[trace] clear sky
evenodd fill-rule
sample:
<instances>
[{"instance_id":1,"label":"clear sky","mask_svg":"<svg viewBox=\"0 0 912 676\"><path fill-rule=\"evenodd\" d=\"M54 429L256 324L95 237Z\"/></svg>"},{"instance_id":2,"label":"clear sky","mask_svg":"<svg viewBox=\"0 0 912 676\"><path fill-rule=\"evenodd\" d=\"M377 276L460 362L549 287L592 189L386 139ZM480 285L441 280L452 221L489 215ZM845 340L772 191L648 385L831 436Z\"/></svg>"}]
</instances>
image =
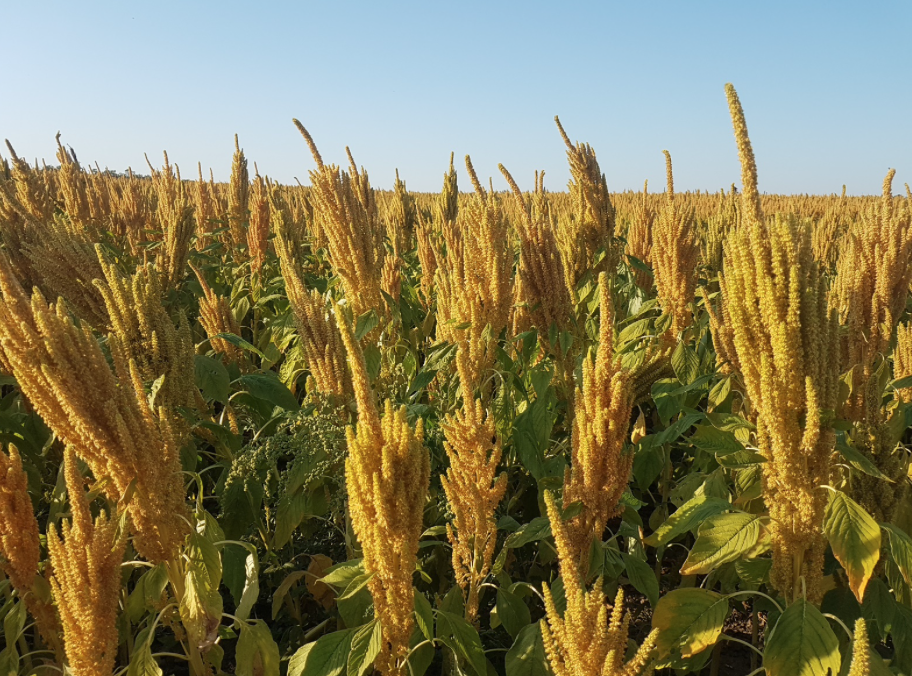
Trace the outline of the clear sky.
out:
<instances>
[{"instance_id":1,"label":"clear sky","mask_svg":"<svg viewBox=\"0 0 912 676\"><path fill-rule=\"evenodd\" d=\"M455 151L462 189L469 188L461 158L470 153L478 173L505 188L496 167L502 161L524 189L531 189L534 169L545 169L548 189L563 190L568 177L563 146L552 119L558 113L571 138L592 143L612 190L640 189L645 178L656 191L664 186L663 148L673 155L677 189L718 189L739 180L737 157L722 86L733 81L744 106L764 192L838 193L845 182L850 194L877 193L888 167L897 168L895 191L912 182L912 2L804 2L800 1L652 2L332 2L85 2L5 2L0 42L5 56L0 83L0 137L9 138L21 156L54 160L55 132L85 160L122 171L128 166L145 172L144 151L158 165L164 149L189 177L199 161L221 181L228 177L235 132L251 163L280 182L307 181L314 163L290 119L296 116L310 130L325 160L344 164L346 144L377 187L390 188L397 167L411 190L438 190L451 151Z\"/></svg>"}]
</instances>

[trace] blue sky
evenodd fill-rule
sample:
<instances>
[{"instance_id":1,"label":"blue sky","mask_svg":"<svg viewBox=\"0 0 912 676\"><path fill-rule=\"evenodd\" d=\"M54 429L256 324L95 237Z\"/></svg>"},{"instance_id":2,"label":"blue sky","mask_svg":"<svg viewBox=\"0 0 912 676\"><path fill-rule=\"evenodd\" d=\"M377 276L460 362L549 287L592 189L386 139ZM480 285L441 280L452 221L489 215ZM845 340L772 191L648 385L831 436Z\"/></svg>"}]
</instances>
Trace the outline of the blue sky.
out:
<instances>
[{"instance_id":1,"label":"blue sky","mask_svg":"<svg viewBox=\"0 0 912 676\"><path fill-rule=\"evenodd\" d=\"M235 132L252 163L279 181L306 180L313 163L290 118L298 117L310 131L327 161L343 163L346 144L377 187L390 188L397 167L411 190L438 190L452 150L460 161L468 152L480 174L504 188L496 163L503 162L525 190L531 188L534 169L545 169L548 188L562 190L568 178L563 146L552 119L558 113L571 138L592 143L612 190L640 189L645 178L658 191L664 183L663 148L673 154L677 189L719 189L739 180L737 157L722 86L731 80L741 95L758 162L760 187L765 192L837 193L845 182L851 194L877 193L888 167L897 168L895 192L912 179L912 81L909 43L912 2L498 2L310 2L288 3L194 2L10 2L3 8L5 65L0 90L0 133L25 157L53 160L57 130L82 159L115 169L145 169L144 152L157 164L164 149L186 176L195 175L197 160L222 180L228 176ZM460 170L460 187L470 185Z\"/></svg>"}]
</instances>

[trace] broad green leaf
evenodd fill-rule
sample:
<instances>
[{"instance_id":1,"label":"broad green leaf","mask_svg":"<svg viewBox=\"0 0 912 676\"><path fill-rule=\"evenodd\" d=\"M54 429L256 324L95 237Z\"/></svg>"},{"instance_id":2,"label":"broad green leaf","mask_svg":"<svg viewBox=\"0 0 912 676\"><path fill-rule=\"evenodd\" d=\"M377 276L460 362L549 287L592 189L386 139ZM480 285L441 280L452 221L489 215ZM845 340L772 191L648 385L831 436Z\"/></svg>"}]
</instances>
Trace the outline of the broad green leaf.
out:
<instances>
[{"instance_id":1,"label":"broad green leaf","mask_svg":"<svg viewBox=\"0 0 912 676\"><path fill-rule=\"evenodd\" d=\"M468 623L462 617L442 610L438 610L437 617L437 637L452 650L474 670L477 676L487 676L487 670L484 652L477 630Z\"/></svg>"},{"instance_id":2,"label":"broad green leaf","mask_svg":"<svg viewBox=\"0 0 912 676\"><path fill-rule=\"evenodd\" d=\"M242 623L240 634L236 648L236 676L280 676L280 656L279 649L266 622L262 620L257 620L250 623Z\"/></svg>"},{"instance_id":3,"label":"broad green leaf","mask_svg":"<svg viewBox=\"0 0 912 676\"><path fill-rule=\"evenodd\" d=\"M323 636L315 642L301 647L292 657L289 663L287 676L340 676L346 668L347 660L355 630L347 629L328 634Z\"/></svg>"},{"instance_id":4,"label":"broad green leaf","mask_svg":"<svg viewBox=\"0 0 912 676\"><path fill-rule=\"evenodd\" d=\"M221 360L203 355L195 355L195 382L205 398L214 400L223 404L227 403L230 392L230 377L228 372Z\"/></svg>"},{"instance_id":5,"label":"broad green leaf","mask_svg":"<svg viewBox=\"0 0 912 676\"><path fill-rule=\"evenodd\" d=\"M763 664L768 676L835 676L839 674L841 662L839 648L839 642L828 621L815 607L803 599L799 599L786 609L779 619L766 646L764 654Z\"/></svg>"},{"instance_id":6,"label":"broad green leaf","mask_svg":"<svg viewBox=\"0 0 912 676\"><path fill-rule=\"evenodd\" d=\"M355 339L359 341L379 324L379 318L376 311L372 310L369 310L357 318L354 335L355 335Z\"/></svg>"},{"instance_id":7,"label":"broad green leaf","mask_svg":"<svg viewBox=\"0 0 912 676\"><path fill-rule=\"evenodd\" d=\"M528 625L521 630L515 641L505 656L505 662L506 676L549 676L551 672L548 666L547 659L544 648L540 623L536 622Z\"/></svg>"},{"instance_id":8,"label":"broad green leaf","mask_svg":"<svg viewBox=\"0 0 912 676\"><path fill-rule=\"evenodd\" d=\"M645 544L655 547L666 544L679 535L696 527L707 518L731 509L731 504L724 499L702 496L695 496L676 510L657 530L644 540Z\"/></svg>"},{"instance_id":9,"label":"broad green leaf","mask_svg":"<svg viewBox=\"0 0 912 676\"><path fill-rule=\"evenodd\" d=\"M755 559L750 561L740 560L735 563L735 569L740 579L749 584L762 584L768 581L768 577L772 564L772 559Z\"/></svg>"},{"instance_id":10,"label":"broad green leaf","mask_svg":"<svg viewBox=\"0 0 912 676\"><path fill-rule=\"evenodd\" d=\"M670 592L657 603L651 625L658 630L657 647L662 658L677 653L686 658L696 654L715 644L718 640L729 612L729 603L726 597L711 591L699 588L682 588Z\"/></svg>"},{"instance_id":11,"label":"broad green leaf","mask_svg":"<svg viewBox=\"0 0 912 676\"><path fill-rule=\"evenodd\" d=\"M162 563L146 571L139 579L134 589L130 594L126 603L126 613L131 622L136 623L146 614L147 610L155 607L161 599L162 594L168 582L167 571Z\"/></svg>"},{"instance_id":12,"label":"broad green leaf","mask_svg":"<svg viewBox=\"0 0 912 676\"><path fill-rule=\"evenodd\" d=\"M215 339L222 339L231 344L242 349L249 351L265 359L267 358L258 348L249 342L235 334L229 333L220 333L210 338L210 342Z\"/></svg>"},{"instance_id":13,"label":"broad green leaf","mask_svg":"<svg viewBox=\"0 0 912 676\"><path fill-rule=\"evenodd\" d=\"M497 615L506 630L513 638L517 637L521 630L531 623L531 613L522 598L506 589L500 588L497 593L496 602Z\"/></svg>"},{"instance_id":14,"label":"broad green leaf","mask_svg":"<svg viewBox=\"0 0 912 676\"><path fill-rule=\"evenodd\" d=\"M343 592L338 598L340 601L349 599L353 597L365 588L374 575L373 573L365 573L350 581Z\"/></svg>"},{"instance_id":15,"label":"broad green leaf","mask_svg":"<svg viewBox=\"0 0 912 676\"><path fill-rule=\"evenodd\" d=\"M244 374L234 382L252 396L289 411L295 411L299 409L297 399L285 385L272 372Z\"/></svg>"},{"instance_id":16,"label":"broad green leaf","mask_svg":"<svg viewBox=\"0 0 912 676\"><path fill-rule=\"evenodd\" d=\"M732 432L721 430L711 425L702 424L697 426L696 431L690 439L691 443L698 448L709 453L724 455L744 450L744 446L735 436Z\"/></svg>"},{"instance_id":17,"label":"broad green leaf","mask_svg":"<svg viewBox=\"0 0 912 676\"><path fill-rule=\"evenodd\" d=\"M319 580L323 583L334 587L340 590L345 589L352 580L364 574L364 570L363 559L354 559L341 562L332 566L326 570L326 574Z\"/></svg>"},{"instance_id":18,"label":"broad green leaf","mask_svg":"<svg viewBox=\"0 0 912 676\"><path fill-rule=\"evenodd\" d=\"M162 676L163 672L152 656L150 640L148 634L148 629L144 629L136 636L133 652L130 657L130 661L127 672L127 676Z\"/></svg>"},{"instance_id":19,"label":"broad green leaf","mask_svg":"<svg viewBox=\"0 0 912 676\"><path fill-rule=\"evenodd\" d=\"M659 590L658 581L654 571L647 563L636 557L623 552L622 556L630 583L640 592L646 596L651 606L655 607L658 602L659 596Z\"/></svg>"},{"instance_id":20,"label":"broad green leaf","mask_svg":"<svg viewBox=\"0 0 912 676\"><path fill-rule=\"evenodd\" d=\"M245 580L243 590L235 612L235 616L243 620L247 619L259 595L259 564L255 549L248 553L245 562Z\"/></svg>"},{"instance_id":21,"label":"broad green leaf","mask_svg":"<svg viewBox=\"0 0 912 676\"><path fill-rule=\"evenodd\" d=\"M528 523L523 525L516 531L508 536L504 544L504 548L517 548L529 543L541 540L551 535L551 530L550 523L547 517L537 517Z\"/></svg>"},{"instance_id":22,"label":"broad green leaf","mask_svg":"<svg viewBox=\"0 0 912 676\"><path fill-rule=\"evenodd\" d=\"M760 521L757 515L737 512L712 516L699 527L697 538L689 554L680 571L682 575L707 574L720 565L736 560L757 543L760 533Z\"/></svg>"},{"instance_id":23,"label":"broad green leaf","mask_svg":"<svg viewBox=\"0 0 912 676\"><path fill-rule=\"evenodd\" d=\"M841 491L832 490L824 519L824 530L836 558L846 571L851 589L859 601L863 599L866 586L880 557L881 531L874 519L859 505Z\"/></svg>"},{"instance_id":24,"label":"broad green leaf","mask_svg":"<svg viewBox=\"0 0 912 676\"><path fill-rule=\"evenodd\" d=\"M869 475L892 483L892 480L881 472L877 467L869 458L846 442L844 432L838 432L835 448L850 465L856 469Z\"/></svg>"},{"instance_id":25,"label":"broad green leaf","mask_svg":"<svg viewBox=\"0 0 912 676\"><path fill-rule=\"evenodd\" d=\"M891 556L907 585L912 586L912 540L907 534L897 527L891 524L881 524L881 527L889 533L889 549Z\"/></svg>"},{"instance_id":26,"label":"broad green leaf","mask_svg":"<svg viewBox=\"0 0 912 676\"><path fill-rule=\"evenodd\" d=\"M276 589L273 595L272 610L272 619L275 620L280 610L285 597L291 588L295 583L306 575L306 571L298 570L290 573Z\"/></svg>"},{"instance_id":27,"label":"broad green leaf","mask_svg":"<svg viewBox=\"0 0 912 676\"><path fill-rule=\"evenodd\" d=\"M375 619L356 630L352 639L351 648L347 664L347 676L361 676L369 670L380 651L382 644L382 629L379 621Z\"/></svg>"},{"instance_id":28,"label":"broad green leaf","mask_svg":"<svg viewBox=\"0 0 912 676\"><path fill-rule=\"evenodd\" d=\"M426 640L432 640L434 637L434 625L433 610L427 598L415 589L414 596L416 623L421 633Z\"/></svg>"}]
</instances>

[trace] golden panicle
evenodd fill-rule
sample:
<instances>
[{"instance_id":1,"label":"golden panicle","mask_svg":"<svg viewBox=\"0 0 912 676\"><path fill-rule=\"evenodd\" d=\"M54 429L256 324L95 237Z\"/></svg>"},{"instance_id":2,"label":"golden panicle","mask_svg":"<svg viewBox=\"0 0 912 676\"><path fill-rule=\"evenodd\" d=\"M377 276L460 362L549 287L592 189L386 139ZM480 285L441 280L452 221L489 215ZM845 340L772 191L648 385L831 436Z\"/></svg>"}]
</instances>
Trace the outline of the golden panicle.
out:
<instances>
[{"instance_id":1,"label":"golden panicle","mask_svg":"<svg viewBox=\"0 0 912 676\"><path fill-rule=\"evenodd\" d=\"M249 226L246 232L246 239L250 258L251 272L258 274L266 260L268 250L270 230L270 210L268 181L256 173L250 192L249 201Z\"/></svg>"},{"instance_id":2,"label":"golden panicle","mask_svg":"<svg viewBox=\"0 0 912 676\"><path fill-rule=\"evenodd\" d=\"M658 297L664 312L671 316L670 338L675 339L686 328L692 324L692 314L688 308L694 298L697 280L696 269L700 253L700 249L696 234L693 210L682 206L675 200L671 157L668 151L664 151L666 159L667 184L666 203L654 225L653 234L652 260Z\"/></svg>"},{"instance_id":3,"label":"golden panicle","mask_svg":"<svg viewBox=\"0 0 912 676\"><path fill-rule=\"evenodd\" d=\"M631 221L627 231L625 253L636 258L643 263L652 264L653 231L655 219L655 212L651 207L648 201L648 180L644 185L642 199L638 201L635 207L633 220ZM638 269L633 269L635 283L642 289L648 291L652 289L653 283L653 276L646 271Z\"/></svg>"},{"instance_id":4,"label":"golden panicle","mask_svg":"<svg viewBox=\"0 0 912 676\"><path fill-rule=\"evenodd\" d=\"M238 256L242 245L247 241L246 231L248 223L249 179L247 160L242 149L240 149L237 135L235 135L235 151L233 156L228 195L228 221L230 242L234 249L234 255Z\"/></svg>"},{"instance_id":5,"label":"golden panicle","mask_svg":"<svg viewBox=\"0 0 912 676\"><path fill-rule=\"evenodd\" d=\"M888 353L893 331L905 309L912 277L912 220L906 211L893 209L892 182L895 171L891 169L884 180L883 195L879 205L873 205L851 224L841 243L833 288L833 304L840 315L841 323L848 327L842 348L841 368L843 372L853 369L853 393L846 405L844 414L851 420L877 425L880 412L880 393L867 387L881 358Z\"/></svg>"},{"instance_id":6,"label":"golden panicle","mask_svg":"<svg viewBox=\"0 0 912 676\"><path fill-rule=\"evenodd\" d=\"M385 221L387 237L394 257L400 258L410 250L410 241L416 227L417 217L417 210L414 199L407 189L405 182L401 180L397 168L393 194L386 200L386 216Z\"/></svg>"},{"instance_id":7,"label":"golden panicle","mask_svg":"<svg viewBox=\"0 0 912 676\"><path fill-rule=\"evenodd\" d=\"M912 324L907 322L897 325L896 344L893 354L893 378L896 380L906 378L912 376ZM912 387L898 389L897 393L903 402L909 403L912 402Z\"/></svg>"},{"instance_id":8,"label":"golden panicle","mask_svg":"<svg viewBox=\"0 0 912 676\"><path fill-rule=\"evenodd\" d=\"M469 370L473 382L479 382L481 373L493 363L495 344L500 334L508 324L512 302L513 270L513 259L508 240L507 227L500 205L493 194L488 194L478 181L467 156L467 168L476 188L476 195L461 211L458 226L444 231L447 247L445 256L438 258L437 284L437 338L453 343L465 345L468 351Z\"/></svg>"},{"instance_id":9,"label":"golden panicle","mask_svg":"<svg viewBox=\"0 0 912 676\"><path fill-rule=\"evenodd\" d=\"M163 241L155 260L156 266L161 274L163 284L166 289L177 289L184 279L192 241L196 226L192 206L181 200L168 213L167 219L163 224Z\"/></svg>"},{"instance_id":10,"label":"golden panicle","mask_svg":"<svg viewBox=\"0 0 912 676\"><path fill-rule=\"evenodd\" d=\"M448 222L453 224L457 219L459 210L458 199L459 195L458 188L457 175L454 166L454 155L452 152L450 158L449 170L444 175L443 187L440 194L436 200L436 220L439 226Z\"/></svg>"},{"instance_id":11,"label":"golden panicle","mask_svg":"<svg viewBox=\"0 0 912 676\"><path fill-rule=\"evenodd\" d=\"M375 665L380 673L398 676L405 674L405 661L413 628L414 594L412 580L417 560L418 543L423 527L423 516L429 483L430 457L423 443L423 422L420 418L414 431L409 425L405 407L395 409L388 399L381 419L370 391L363 355L339 309L335 308L349 356L358 407L357 427L347 429L346 481L353 529L363 550L365 571L373 575L368 584L374 601L375 613L382 623L384 641Z\"/></svg>"},{"instance_id":12,"label":"golden panicle","mask_svg":"<svg viewBox=\"0 0 912 676\"><path fill-rule=\"evenodd\" d=\"M121 567L126 541L125 533L118 531L118 521L108 517L104 511L93 520L74 452L69 448L65 455L65 476L71 507L71 518L62 522L59 536L55 526L50 524L47 541L53 571L51 585L62 623L67 661L74 676L109 676L113 673L118 645L117 616L121 590Z\"/></svg>"},{"instance_id":13,"label":"golden panicle","mask_svg":"<svg viewBox=\"0 0 912 676\"><path fill-rule=\"evenodd\" d=\"M14 589L23 597L30 591L35 577L38 573L40 558L39 531L31 500L28 494L28 481L18 449L11 445L9 449L9 455L0 450L0 567L10 580Z\"/></svg>"},{"instance_id":14,"label":"golden panicle","mask_svg":"<svg viewBox=\"0 0 912 676\"><path fill-rule=\"evenodd\" d=\"M727 305L723 303L721 297L711 294L706 287L701 287L701 293L704 299L704 306L708 314L710 330L716 355L716 364L722 374L727 375L734 373L740 370L737 351L735 347L731 321L727 316Z\"/></svg>"},{"instance_id":15,"label":"golden panicle","mask_svg":"<svg viewBox=\"0 0 912 676\"><path fill-rule=\"evenodd\" d=\"M741 164L743 212L747 220L762 222L763 214L758 186L757 168L744 114L737 92L732 84L728 83L724 86L731 116Z\"/></svg>"},{"instance_id":16,"label":"golden panicle","mask_svg":"<svg viewBox=\"0 0 912 676\"><path fill-rule=\"evenodd\" d=\"M62 207L70 221L77 227L81 229L86 229L92 220L87 187L88 183L85 175L72 150L68 151L60 142L60 133L58 132L56 139L58 147L57 156L60 166L58 175L59 181L59 193L63 202Z\"/></svg>"},{"instance_id":17,"label":"golden panicle","mask_svg":"<svg viewBox=\"0 0 912 676\"><path fill-rule=\"evenodd\" d=\"M308 289L305 282L299 241L295 237L297 230L288 224L289 217L278 194L274 194L275 247L279 257L287 295L293 312L306 362L318 391L345 400L350 396L352 390L346 362L346 355L339 329L330 315L326 300L316 289Z\"/></svg>"},{"instance_id":18,"label":"golden panicle","mask_svg":"<svg viewBox=\"0 0 912 676\"><path fill-rule=\"evenodd\" d=\"M111 225L112 231L119 236L125 237L132 253L136 256L139 252L139 246L145 239L147 230L153 230L152 217L152 207L143 183L133 174L132 170L128 170L128 175L125 181L121 181L112 195L112 210Z\"/></svg>"},{"instance_id":19,"label":"golden panicle","mask_svg":"<svg viewBox=\"0 0 912 676\"><path fill-rule=\"evenodd\" d=\"M417 253L420 265L421 275L420 279L421 297L426 307L430 308L434 299L434 288L436 272L438 268L437 253L439 249L438 238L438 233L434 230L432 222L422 216L419 211L415 231L416 235Z\"/></svg>"},{"instance_id":20,"label":"golden panicle","mask_svg":"<svg viewBox=\"0 0 912 676\"><path fill-rule=\"evenodd\" d=\"M384 230L378 215L376 203L365 172L359 171L352 160L350 173L342 171L335 165L325 165L309 135L296 119L296 125L310 147L318 168L309 172L312 184L310 198L324 232L329 257L334 270L341 278L346 295L357 316L373 309L383 316L386 306L381 293L382 272L385 254L383 243Z\"/></svg>"},{"instance_id":21,"label":"golden panicle","mask_svg":"<svg viewBox=\"0 0 912 676\"><path fill-rule=\"evenodd\" d=\"M221 217L217 212L218 206L218 201L214 186L214 181L205 181L202 173L201 164L198 163L198 180L194 183L193 198L197 227L197 247L206 246L212 243L209 233L217 227L216 221Z\"/></svg>"},{"instance_id":22,"label":"golden panicle","mask_svg":"<svg viewBox=\"0 0 912 676\"><path fill-rule=\"evenodd\" d=\"M558 220L558 240L564 260L566 283L570 294L575 297L576 286L585 272L595 264L596 253L601 249L605 249L605 258L597 267L597 271L605 270L613 272L618 262L615 239L615 211L610 198L605 177L601 172L594 150L588 144L578 143L574 146L555 115L555 121L566 146L571 175L569 186L572 209L570 218Z\"/></svg>"},{"instance_id":23,"label":"golden panicle","mask_svg":"<svg viewBox=\"0 0 912 676\"><path fill-rule=\"evenodd\" d=\"M464 349L457 350L456 360L463 400L463 407L447 417L442 425L445 435L444 447L450 462L446 475L441 477L441 482L454 518L453 523L447 526L448 537L452 546L452 559L457 582L464 592L466 619L471 622L477 621L481 587L491 570L497 535L494 513L507 488L507 474L496 475L502 452L501 442L496 433L493 416L490 411L485 411L482 401L474 397L475 383L471 378L467 356Z\"/></svg>"},{"instance_id":24,"label":"golden panicle","mask_svg":"<svg viewBox=\"0 0 912 676\"><path fill-rule=\"evenodd\" d=\"M85 325L77 327L60 304L49 305L38 291L29 299L12 273L7 259L0 255L0 341L14 375L30 404L63 442L70 445L85 460L96 477L111 477L105 492L116 502L133 486L137 495L128 503L137 551L152 562L167 561L176 555L187 531L185 496L178 448L170 425L162 410L153 411L136 364L126 361L125 349L111 349L115 367L113 371L91 330Z\"/></svg>"},{"instance_id":25,"label":"golden panicle","mask_svg":"<svg viewBox=\"0 0 912 676\"><path fill-rule=\"evenodd\" d=\"M218 294L210 287L202 271L190 262L191 267L200 283L203 293L199 300L199 317L200 323L209 338L213 349L224 356L231 362L242 366L246 364L246 357L242 349L222 338L214 338L220 334L229 333L240 336L241 330L230 304L229 298Z\"/></svg>"},{"instance_id":26,"label":"golden panicle","mask_svg":"<svg viewBox=\"0 0 912 676\"><path fill-rule=\"evenodd\" d=\"M618 504L627 486L634 454L625 451L633 403L632 374L621 367L613 352L613 310L607 274L602 272L599 277L600 303L600 335L595 357L587 356L582 365L582 386L576 391L572 432L571 463L564 474L564 503L582 502L582 511L566 523L572 553L584 576L587 571L591 543L600 539L609 519L618 513Z\"/></svg>"},{"instance_id":27,"label":"golden panicle","mask_svg":"<svg viewBox=\"0 0 912 676\"><path fill-rule=\"evenodd\" d=\"M157 390L156 403L174 414L178 408L193 408L196 400L195 383L186 375L193 372L195 348L190 328L185 316L181 315L176 326L162 304L163 291L162 276L151 264L140 265L132 276L123 275L113 263L106 262L99 246L98 257L103 269L103 278L94 282L105 300L111 334L109 340L112 352L121 353L124 364L132 364L143 382L149 384L163 378Z\"/></svg>"},{"instance_id":28,"label":"golden panicle","mask_svg":"<svg viewBox=\"0 0 912 676\"><path fill-rule=\"evenodd\" d=\"M821 529L827 495L819 488L828 482L835 435L821 418L821 411L835 410L838 378L838 325L836 315L828 306L826 282L813 255L810 233L795 216L778 216L767 223L754 219L728 235L724 272L720 279L724 319L730 330L740 372L757 428L757 445L767 461L762 465L773 546L773 585L789 598L801 592L800 577L805 579L808 599L819 602L825 540Z\"/></svg>"},{"instance_id":29,"label":"golden panicle","mask_svg":"<svg viewBox=\"0 0 912 676\"><path fill-rule=\"evenodd\" d=\"M557 546L562 577L565 586L566 610L562 615L557 609L551 592L547 585L543 589L545 602L546 616L541 622L542 635L547 659L556 676L643 676L650 673L657 630L653 630L629 661L625 661L628 639L629 615L623 611L623 590L619 589L612 609L606 603L601 578L597 579L589 592L577 570L574 548L569 542L573 536L568 533L552 494L548 491L544 494L548 515Z\"/></svg>"},{"instance_id":30,"label":"golden panicle","mask_svg":"<svg viewBox=\"0 0 912 676\"><path fill-rule=\"evenodd\" d=\"M35 285L52 298L62 298L77 316L103 330L108 324L108 317L102 296L94 285L94 280L102 276L103 272L95 252L95 246L86 231L73 225L65 218L58 215L30 230L27 241L23 242L23 249L29 261Z\"/></svg>"},{"instance_id":31,"label":"golden panicle","mask_svg":"<svg viewBox=\"0 0 912 676\"><path fill-rule=\"evenodd\" d=\"M571 307L570 295L565 284L565 270L553 229L543 203L536 210L536 219L527 205L519 188L503 164L498 167L509 184L514 196L516 205L522 216L516 226L519 237L519 257L518 278L516 288L522 290L517 301L524 305L541 337L546 340L552 326L562 330L567 329ZM543 197L544 192L536 192Z\"/></svg>"},{"instance_id":32,"label":"golden panicle","mask_svg":"<svg viewBox=\"0 0 912 676\"><path fill-rule=\"evenodd\" d=\"M43 175L48 172L41 172L31 167L27 161L17 155L10 142L6 139L6 145L11 157L10 183L9 190L5 191L10 205L22 214L38 222L44 222L51 219L55 210L53 192L49 191Z\"/></svg>"},{"instance_id":33,"label":"golden panicle","mask_svg":"<svg viewBox=\"0 0 912 676\"><path fill-rule=\"evenodd\" d=\"M869 676L871 672L871 659L881 659L872 655L869 642L866 621L864 618L858 618L855 623L853 640L852 645L852 657L849 671L847 676Z\"/></svg>"}]
</instances>

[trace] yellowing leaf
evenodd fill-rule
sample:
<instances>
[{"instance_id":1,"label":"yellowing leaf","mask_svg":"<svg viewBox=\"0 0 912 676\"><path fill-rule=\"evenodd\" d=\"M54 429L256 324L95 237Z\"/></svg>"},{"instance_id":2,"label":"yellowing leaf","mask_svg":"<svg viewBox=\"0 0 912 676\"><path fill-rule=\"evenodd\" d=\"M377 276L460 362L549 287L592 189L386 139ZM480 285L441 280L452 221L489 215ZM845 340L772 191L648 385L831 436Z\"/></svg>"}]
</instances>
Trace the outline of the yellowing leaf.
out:
<instances>
[{"instance_id":1,"label":"yellowing leaf","mask_svg":"<svg viewBox=\"0 0 912 676\"><path fill-rule=\"evenodd\" d=\"M839 672L841 664L838 640L827 620L816 608L800 598L785 610L776 625L766 647L763 663L767 676L836 676Z\"/></svg>"},{"instance_id":2,"label":"yellowing leaf","mask_svg":"<svg viewBox=\"0 0 912 676\"><path fill-rule=\"evenodd\" d=\"M670 592L658 602L653 616L652 627L658 629L657 647L661 656L666 657L676 652L680 652L681 656L686 658L696 654L715 644L718 639L729 611L728 599L720 594L700 588L682 588Z\"/></svg>"},{"instance_id":3,"label":"yellowing leaf","mask_svg":"<svg viewBox=\"0 0 912 676\"><path fill-rule=\"evenodd\" d=\"M874 519L858 504L842 492L833 490L825 513L824 529L833 551L834 555L846 571L849 581L849 585L859 602L863 600L865 590L880 556L881 540L881 531Z\"/></svg>"},{"instance_id":4,"label":"yellowing leaf","mask_svg":"<svg viewBox=\"0 0 912 676\"><path fill-rule=\"evenodd\" d=\"M749 550L757 543L760 533L760 521L757 515L737 512L719 515L710 518L699 527L697 539L680 571L682 575L707 574L715 568L726 563L737 560L745 552Z\"/></svg>"}]
</instances>

